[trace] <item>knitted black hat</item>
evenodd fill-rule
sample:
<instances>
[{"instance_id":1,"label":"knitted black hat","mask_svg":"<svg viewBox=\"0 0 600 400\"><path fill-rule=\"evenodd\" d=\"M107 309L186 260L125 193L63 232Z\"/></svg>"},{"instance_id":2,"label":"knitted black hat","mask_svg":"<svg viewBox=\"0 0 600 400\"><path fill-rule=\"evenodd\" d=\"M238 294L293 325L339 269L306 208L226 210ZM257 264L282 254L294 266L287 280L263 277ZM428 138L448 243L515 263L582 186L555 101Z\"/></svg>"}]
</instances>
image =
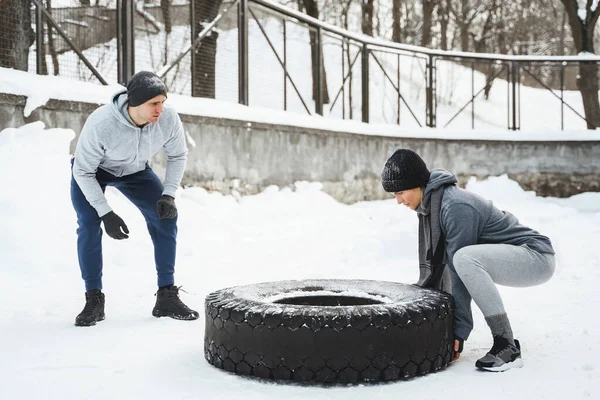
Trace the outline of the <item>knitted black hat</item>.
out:
<instances>
[{"instance_id":1,"label":"knitted black hat","mask_svg":"<svg viewBox=\"0 0 600 400\"><path fill-rule=\"evenodd\" d=\"M393 193L420 187L425 187L429 179L430 173L425 163L418 154L408 149L397 149L394 153L387 161L381 173L382 184L385 191Z\"/></svg>"},{"instance_id":2,"label":"knitted black hat","mask_svg":"<svg viewBox=\"0 0 600 400\"><path fill-rule=\"evenodd\" d=\"M131 77L127 85L127 93L129 105L133 107L136 107L161 94L167 97L167 90L165 85L157 75L151 72L145 71L140 71Z\"/></svg>"}]
</instances>

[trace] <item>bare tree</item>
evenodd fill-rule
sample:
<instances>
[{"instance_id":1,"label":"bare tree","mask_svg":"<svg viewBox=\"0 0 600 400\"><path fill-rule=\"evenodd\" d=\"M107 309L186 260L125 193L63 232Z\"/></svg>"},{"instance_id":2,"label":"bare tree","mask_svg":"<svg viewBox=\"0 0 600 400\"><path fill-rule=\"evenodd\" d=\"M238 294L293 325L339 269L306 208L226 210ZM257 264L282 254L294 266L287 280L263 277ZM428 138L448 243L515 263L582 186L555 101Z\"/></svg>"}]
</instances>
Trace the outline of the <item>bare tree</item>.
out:
<instances>
[{"instance_id":1,"label":"bare tree","mask_svg":"<svg viewBox=\"0 0 600 400\"><path fill-rule=\"evenodd\" d=\"M504 19L505 7L503 0L498 2L496 10L495 31L497 33L498 49L499 54L507 54L508 48L506 38L506 28L503 23Z\"/></svg>"},{"instance_id":2,"label":"bare tree","mask_svg":"<svg viewBox=\"0 0 600 400\"><path fill-rule=\"evenodd\" d=\"M401 4L402 0L393 0L392 9L392 41L399 43L403 42L402 41L401 35L402 33L402 17Z\"/></svg>"},{"instance_id":3,"label":"bare tree","mask_svg":"<svg viewBox=\"0 0 600 400\"><path fill-rule=\"evenodd\" d=\"M361 17L362 15L361 21L362 33L367 34L365 35L373 36L373 27L374 5L374 0L361 0Z\"/></svg>"},{"instance_id":4,"label":"bare tree","mask_svg":"<svg viewBox=\"0 0 600 400\"><path fill-rule=\"evenodd\" d=\"M600 8L591 0L587 0L584 10L580 9L578 0L561 0L565 7L577 53L595 53L594 46L594 32L597 21L600 14ZM598 83L598 66L596 62L580 62L580 72L577 83L579 91L581 92L588 129L594 129L600 126L600 105L598 95L599 86Z\"/></svg>"},{"instance_id":5,"label":"bare tree","mask_svg":"<svg viewBox=\"0 0 600 400\"><path fill-rule=\"evenodd\" d=\"M163 17L165 34L165 42L163 60L165 66L168 62L169 46L170 39L169 41L169 36L172 31L171 5L171 0L161 0L160 4Z\"/></svg>"},{"instance_id":6,"label":"bare tree","mask_svg":"<svg viewBox=\"0 0 600 400\"><path fill-rule=\"evenodd\" d=\"M458 7L452 0L448 3L456 24L460 31L460 46L462 51L469 51L469 32L474 20L484 11L487 6L487 1L479 0L458 0Z\"/></svg>"},{"instance_id":7,"label":"bare tree","mask_svg":"<svg viewBox=\"0 0 600 400\"><path fill-rule=\"evenodd\" d=\"M493 32L492 33L496 6L496 0L493 0L492 8L487 10L487 15L479 36L473 35L474 48L476 52L486 52L488 41L492 38ZM486 84L484 88L484 94L486 101L489 97L493 83L496 70L495 63L487 62L483 69L486 76Z\"/></svg>"},{"instance_id":8,"label":"bare tree","mask_svg":"<svg viewBox=\"0 0 600 400\"><path fill-rule=\"evenodd\" d=\"M496 0L492 0L491 7L486 10L486 14L485 20L482 27L478 30L477 34L475 33L471 33L474 51L477 52L485 52L489 49L487 44L491 38L497 33L493 31L496 5Z\"/></svg>"},{"instance_id":9,"label":"bare tree","mask_svg":"<svg viewBox=\"0 0 600 400\"><path fill-rule=\"evenodd\" d=\"M191 71L194 77L192 88L192 96L197 97L215 98L216 94L216 60L218 32L213 30L208 35L204 37L199 46L193 54L196 70ZM193 0L195 8L195 19L194 23L196 32L201 32L207 24L214 20L218 14L222 0Z\"/></svg>"},{"instance_id":10,"label":"bare tree","mask_svg":"<svg viewBox=\"0 0 600 400\"><path fill-rule=\"evenodd\" d=\"M422 0L422 15L423 13L422 25L421 46L429 46L431 41L431 33L433 17L434 10L436 6L436 0Z\"/></svg>"},{"instance_id":11,"label":"bare tree","mask_svg":"<svg viewBox=\"0 0 600 400\"><path fill-rule=\"evenodd\" d=\"M313 90L312 89L313 96L313 100L316 100L317 89L317 55L320 50L317 45L316 32L311 29L310 32L311 55ZM317 0L303 0L303 5L308 15L319 20L319 10ZM330 100L327 85L326 73L323 59L320 66L323 85L322 83L322 96L324 104L328 104Z\"/></svg>"},{"instance_id":12,"label":"bare tree","mask_svg":"<svg viewBox=\"0 0 600 400\"><path fill-rule=\"evenodd\" d=\"M172 30L171 6L171 0L160 0L160 5L163 16L165 33L170 34Z\"/></svg>"},{"instance_id":13,"label":"bare tree","mask_svg":"<svg viewBox=\"0 0 600 400\"><path fill-rule=\"evenodd\" d=\"M450 17L450 9L448 3L451 0L440 0L438 7L438 18L440 26L440 48L443 50L448 50L448 29Z\"/></svg>"}]
</instances>

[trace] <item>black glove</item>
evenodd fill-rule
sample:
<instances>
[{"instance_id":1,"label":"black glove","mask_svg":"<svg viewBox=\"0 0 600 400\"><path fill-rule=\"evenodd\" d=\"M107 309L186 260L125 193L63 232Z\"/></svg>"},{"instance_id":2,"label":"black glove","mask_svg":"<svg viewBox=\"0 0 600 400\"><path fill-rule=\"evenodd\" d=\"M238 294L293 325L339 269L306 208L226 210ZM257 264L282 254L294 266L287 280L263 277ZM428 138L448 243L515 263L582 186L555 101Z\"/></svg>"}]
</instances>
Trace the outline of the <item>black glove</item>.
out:
<instances>
[{"instance_id":1,"label":"black glove","mask_svg":"<svg viewBox=\"0 0 600 400\"><path fill-rule=\"evenodd\" d=\"M454 338L457 342L458 340L458 352L461 353L463 352L464 344L464 340L456 336Z\"/></svg>"},{"instance_id":2,"label":"black glove","mask_svg":"<svg viewBox=\"0 0 600 400\"><path fill-rule=\"evenodd\" d=\"M456 336L454 338L454 349L453 347L454 353L453 360L451 361L455 361L459 359L461 354L463 351L464 344L464 340Z\"/></svg>"},{"instance_id":3,"label":"black glove","mask_svg":"<svg viewBox=\"0 0 600 400\"><path fill-rule=\"evenodd\" d=\"M126 225L122 219L116 214L112 211L111 211L100 218L104 223L104 230L111 238L119 240L128 238L129 231Z\"/></svg>"},{"instance_id":4,"label":"black glove","mask_svg":"<svg viewBox=\"0 0 600 400\"><path fill-rule=\"evenodd\" d=\"M174 219L177 215L177 209L175 203L174 198L168 195L162 195L160 199L158 200L157 205L157 211L160 219Z\"/></svg>"}]
</instances>

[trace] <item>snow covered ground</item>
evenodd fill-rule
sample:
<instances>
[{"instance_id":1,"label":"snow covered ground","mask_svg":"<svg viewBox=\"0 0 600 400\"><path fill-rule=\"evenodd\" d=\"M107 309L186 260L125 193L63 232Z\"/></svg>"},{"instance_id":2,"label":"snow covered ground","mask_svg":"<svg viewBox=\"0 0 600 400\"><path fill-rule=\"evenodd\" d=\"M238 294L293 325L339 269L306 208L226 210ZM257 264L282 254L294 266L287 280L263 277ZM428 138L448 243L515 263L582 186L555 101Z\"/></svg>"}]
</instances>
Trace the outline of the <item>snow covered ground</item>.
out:
<instances>
[{"instance_id":1,"label":"snow covered ground","mask_svg":"<svg viewBox=\"0 0 600 400\"><path fill-rule=\"evenodd\" d=\"M40 122L0 131L0 260L2 275L0 286L1 399L307 399L437 399L441 398L480 399L597 399L600 395L600 325L598 321L600 268L597 245L600 234L600 193L586 193L567 199L540 198L503 176L469 183L467 189L482 194L551 238L557 252L557 272L547 284L529 289L500 288L517 337L522 341L525 367L499 374L476 372L473 362L490 348L490 336L479 311L475 309L475 328L460 360L438 374L387 384L326 387L310 387L269 382L237 376L210 366L203 358L204 321L185 322L151 317L155 286L152 245L141 214L118 191L107 189L108 202L127 223L132 235L125 241L104 240L106 320L91 328L75 328L72 322L84 303L84 287L79 275L76 252L76 222L69 196L69 144L75 133L68 129L47 129ZM294 190L270 187L261 194L237 199L197 188L180 189L177 196L180 218L176 280L188 293L182 295L185 302L203 312L203 298L212 291L229 286L286 279L331 278L363 278L413 283L417 278L417 219L414 213L391 200L342 205L321 191L318 183L297 182Z\"/></svg>"}]
</instances>

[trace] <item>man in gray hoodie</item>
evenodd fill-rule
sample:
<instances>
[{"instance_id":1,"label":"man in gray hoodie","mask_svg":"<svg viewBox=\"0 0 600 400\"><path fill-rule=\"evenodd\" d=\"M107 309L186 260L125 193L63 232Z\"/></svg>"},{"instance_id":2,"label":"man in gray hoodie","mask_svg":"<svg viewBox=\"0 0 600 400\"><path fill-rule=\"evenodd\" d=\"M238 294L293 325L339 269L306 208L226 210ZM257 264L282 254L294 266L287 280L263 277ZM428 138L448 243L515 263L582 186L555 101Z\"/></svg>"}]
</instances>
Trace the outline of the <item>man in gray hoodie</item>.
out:
<instances>
[{"instance_id":1,"label":"man in gray hoodie","mask_svg":"<svg viewBox=\"0 0 600 400\"><path fill-rule=\"evenodd\" d=\"M471 300L481 309L493 336L493 348L475 363L477 368L489 371L502 371L523 365L519 340L514 339L512 329L500 295L495 284L517 287L534 286L545 282L551 278L555 268L554 251L548 237L520 224L516 217L495 207L492 202L456 186L457 178L451 173L442 169L428 170L423 160L413 150L399 149L387 161L382 171L382 183L385 190L394 194L398 204L404 205L417 212L419 220L419 247L420 277L417 285L427 288L442 289L451 293L455 301L455 361L459 357L464 341L468 339L473 327Z\"/></svg>"},{"instance_id":2,"label":"man in gray hoodie","mask_svg":"<svg viewBox=\"0 0 600 400\"><path fill-rule=\"evenodd\" d=\"M104 195L106 186L113 186L126 196L143 214L154 246L158 288L155 306L152 313L155 317L168 317L184 320L196 320L200 314L185 305L179 298L179 288L174 285L174 270L176 251L177 221L177 210L174 199L185 169L187 158L187 148L182 124L175 110L163 107L167 96L166 87L159 77L150 72L141 71L130 79L125 89L115 94L109 104L100 107L92 113L85 123L77 144L72 164L71 199L77 215L78 255L79 263L86 290L86 305L75 321L76 326L91 326L104 319L105 296L102 292L102 222L106 234L116 240L128 239L129 231L127 225L110 207ZM164 185L147 164L162 147L167 157L166 177Z\"/></svg>"}]
</instances>

